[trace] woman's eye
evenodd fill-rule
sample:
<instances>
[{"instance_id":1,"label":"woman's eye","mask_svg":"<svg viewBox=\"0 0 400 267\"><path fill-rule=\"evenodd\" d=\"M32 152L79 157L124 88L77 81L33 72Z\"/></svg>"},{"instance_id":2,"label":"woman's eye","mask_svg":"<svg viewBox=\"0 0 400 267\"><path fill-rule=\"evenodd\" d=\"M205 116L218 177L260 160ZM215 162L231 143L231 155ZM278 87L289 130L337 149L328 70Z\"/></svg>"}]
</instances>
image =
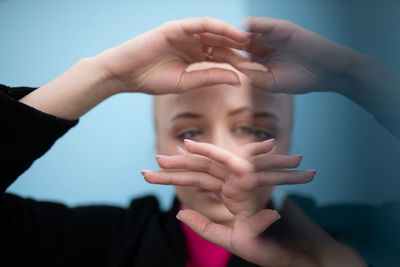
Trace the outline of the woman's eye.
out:
<instances>
[{"instance_id":1,"label":"woman's eye","mask_svg":"<svg viewBox=\"0 0 400 267\"><path fill-rule=\"evenodd\" d=\"M262 141L273 138L273 135L267 131L259 129L254 129L248 126L242 126L234 129L234 132L240 134L248 135L253 136L256 140L257 141Z\"/></svg>"},{"instance_id":2,"label":"woman's eye","mask_svg":"<svg viewBox=\"0 0 400 267\"><path fill-rule=\"evenodd\" d=\"M268 140L269 139L274 138L274 136L268 132L263 130L257 129L253 129L253 133L252 133L257 140L260 141Z\"/></svg>"},{"instance_id":3,"label":"woman's eye","mask_svg":"<svg viewBox=\"0 0 400 267\"><path fill-rule=\"evenodd\" d=\"M192 139L198 135L201 134L201 131L197 130L188 130L190 131L186 131L178 135L178 138L183 140L184 139Z\"/></svg>"}]
</instances>

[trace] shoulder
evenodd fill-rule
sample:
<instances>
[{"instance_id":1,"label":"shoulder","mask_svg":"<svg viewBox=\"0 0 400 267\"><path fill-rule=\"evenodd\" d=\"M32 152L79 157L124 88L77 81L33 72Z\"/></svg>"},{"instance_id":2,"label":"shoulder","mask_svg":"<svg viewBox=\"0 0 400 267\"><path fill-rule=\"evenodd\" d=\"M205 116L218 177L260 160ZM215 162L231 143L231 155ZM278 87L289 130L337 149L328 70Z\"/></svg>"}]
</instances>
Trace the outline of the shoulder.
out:
<instances>
[{"instance_id":1,"label":"shoulder","mask_svg":"<svg viewBox=\"0 0 400 267\"><path fill-rule=\"evenodd\" d=\"M132 200L128 209L129 210L141 213L159 213L161 212L160 208L159 203L156 197L152 195L149 195L138 198L136 198Z\"/></svg>"}]
</instances>

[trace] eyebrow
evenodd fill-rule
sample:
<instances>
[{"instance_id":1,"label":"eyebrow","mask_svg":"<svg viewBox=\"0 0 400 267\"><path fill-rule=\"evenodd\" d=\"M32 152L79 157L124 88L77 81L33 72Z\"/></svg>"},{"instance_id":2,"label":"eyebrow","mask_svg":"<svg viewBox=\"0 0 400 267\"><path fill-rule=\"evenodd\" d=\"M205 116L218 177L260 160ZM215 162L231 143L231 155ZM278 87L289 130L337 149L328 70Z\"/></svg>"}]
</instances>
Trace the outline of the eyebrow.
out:
<instances>
[{"instance_id":1,"label":"eyebrow","mask_svg":"<svg viewBox=\"0 0 400 267\"><path fill-rule=\"evenodd\" d=\"M271 112L265 111L260 111L262 112L257 112L253 114L253 118L257 119L258 118L272 118L278 121L280 121L279 117L275 114ZM230 116L236 115L243 112L248 112L253 113L253 109L252 109L248 107L244 107L233 111L228 114Z\"/></svg>"},{"instance_id":2,"label":"eyebrow","mask_svg":"<svg viewBox=\"0 0 400 267\"><path fill-rule=\"evenodd\" d=\"M179 113L173 117L172 117L170 121L173 121L178 119L191 118L197 119L202 118L202 116L198 114L189 112L182 112L184 113Z\"/></svg>"},{"instance_id":3,"label":"eyebrow","mask_svg":"<svg viewBox=\"0 0 400 267\"><path fill-rule=\"evenodd\" d=\"M265 112L259 112L254 114L253 117L256 118L269 118L276 119L274 120L280 121L279 117L273 113L272 112L268 112L264 111Z\"/></svg>"},{"instance_id":4,"label":"eyebrow","mask_svg":"<svg viewBox=\"0 0 400 267\"><path fill-rule=\"evenodd\" d=\"M181 112L183 113L179 113L170 119L170 121L173 121L179 119L188 119L186 118L193 119L199 119L204 117L200 115L195 113L189 112ZM280 121L279 117L273 113L271 112L265 111L261 111L263 112L258 112L253 115L253 118L257 119L258 118L271 118ZM251 108L247 107L243 107L230 112L227 116L233 116L239 114L243 112L251 112L252 114L253 110Z\"/></svg>"}]
</instances>

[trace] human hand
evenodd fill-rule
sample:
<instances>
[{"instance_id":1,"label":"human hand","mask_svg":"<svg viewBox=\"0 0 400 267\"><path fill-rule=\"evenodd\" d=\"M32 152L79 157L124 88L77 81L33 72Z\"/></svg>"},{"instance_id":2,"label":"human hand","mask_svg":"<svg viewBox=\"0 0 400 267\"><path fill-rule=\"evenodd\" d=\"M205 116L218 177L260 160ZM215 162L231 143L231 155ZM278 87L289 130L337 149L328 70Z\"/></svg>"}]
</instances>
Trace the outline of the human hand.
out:
<instances>
[{"instance_id":1,"label":"human hand","mask_svg":"<svg viewBox=\"0 0 400 267\"><path fill-rule=\"evenodd\" d=\"M253 82L254 86L265 89L271 92L297 94L315 91L342 91L351 81L350 72L353 67L360 56L357 52L349 48L336 43L322 36L303 28L288 21L283 20L259 17L249 17L246 21L248 27L248 31L252 34L246 50L252 55L254 61L262 65L264 70L234 66L251 78Z\"/></svg>"},{"instance_id":2,"label":"human hand","mask_svg":"<svg viewBox=\"0 0 400 267\"><path fill-rule=\"evenodd\" d=\"M160 155L156 156L157 162L163 171L142 172L147 182L161 184L170 184L184 186L195 186L216 193L227 208L232 214L250 217L264 208L270 197L269 192L271 186L286 184L306 183L311 181L315 174L316 170L284 170L298 167L302 159L301 155L288 156L274 153L274 140L272 139L266 141L244 145L242 151L239 155L212 144L197 142L185 138L185 146L188 152L179 155L165 156Z\"/></svg>"},{"instance_id":3,"label":"human hand","mask_svg":"<svg viewBox=\"0 0 400 267\"><path fill-rule=\"evenodd\" d=\"M220 68L187 72L185 70L193 63L205 61L226 62L239 62L243 57L232 49L244 49L245 44L248 40L248 34L239 30L225 22L210 18L190 18L182 20L168 22L156 28L126 42L119 46L105 51L97 56L108 71L109 75L114 82L114 87L121 91L131 91L158 94L177 93L199 87L220 84L240 85L239 76L233 71Z\"/></svg>"},{"instance_id":4,"label":"human hand","mask_svg":"<svg viewBox=\"0 0 400 267\"><path fill-rule=\"evenodd\" d=\"M166 170L154 172L142 171L145 178L149 183L170 184L188 186L196 186L212 192L216 192L229 211L235 216L232 227L214 223L196 211L187 209L179 213L179 218L190 227L205 238L229 250L235 254L245 259L260 264L265 254L259 244L258 236L271 224L280 217L274 210L264 210L265 206L270 196L265 188L275 185L282 184L302 183L309 182L314 176L315 170L302 171L282 170L286 168L296 168L301 162L301 156L292 156L280 155L273 153L273 140L255 143L244 146L243 152L240 156L211 144L194 142L186 139L185 146L188 152L184 154L171 156L157 156L158 165Z\"/></svg>"}]
</instances>

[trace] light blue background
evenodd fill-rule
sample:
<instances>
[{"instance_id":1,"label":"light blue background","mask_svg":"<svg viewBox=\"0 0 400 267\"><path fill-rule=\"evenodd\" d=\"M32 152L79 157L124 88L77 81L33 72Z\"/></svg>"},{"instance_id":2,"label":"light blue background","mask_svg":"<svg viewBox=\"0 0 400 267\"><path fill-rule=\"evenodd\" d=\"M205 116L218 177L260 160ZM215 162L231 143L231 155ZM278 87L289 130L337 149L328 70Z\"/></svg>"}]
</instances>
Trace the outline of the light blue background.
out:
<instances>
[{"instance_id":1,"label":"light blue background","mask_svg":"<svg viewBox=\"0 0 400 267\"><path fill-rule=\"evenodd\" d=\"M0 0L0 83L15 86L41 86L63 72L83 57L92 56L107 48L114 46L170 20L192 17L209 16L218 18L240 27L241 19L248 15L265 16L287 19L336 41L368 54L374 54L386 63L399 71L399 19L399 1L339 1L249 1L239 0L210 1L100 1ZM140 174L141 169L156 169L151 107L151 97L140 94L121 94L107 100L82 117L79 124L58 141L48 153L33 164L7 191L42 200L58 201L73 206L92 203L105 203L126 207L132 198L151 193L156 194L161 201L162 207L167 208L173 197L172 187L150 185L145 182ZM297 97L293 152L304 154L303 168L315 168L319 172L311 184L278 188L277 196L286 192L295 192L314 198L319 205L348 203L359 203L377 206L389 201L399 199L399 178L397 165L400 161L400 142L375 122L374 118L355 104L341 96L328 93L315 93Z\"/></svg>"}]
</instances>

